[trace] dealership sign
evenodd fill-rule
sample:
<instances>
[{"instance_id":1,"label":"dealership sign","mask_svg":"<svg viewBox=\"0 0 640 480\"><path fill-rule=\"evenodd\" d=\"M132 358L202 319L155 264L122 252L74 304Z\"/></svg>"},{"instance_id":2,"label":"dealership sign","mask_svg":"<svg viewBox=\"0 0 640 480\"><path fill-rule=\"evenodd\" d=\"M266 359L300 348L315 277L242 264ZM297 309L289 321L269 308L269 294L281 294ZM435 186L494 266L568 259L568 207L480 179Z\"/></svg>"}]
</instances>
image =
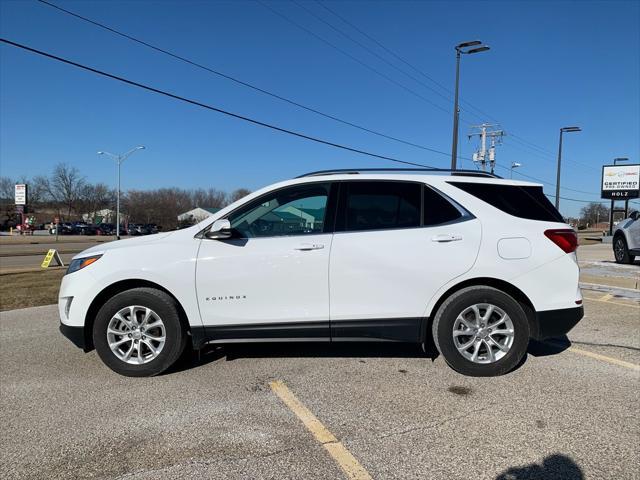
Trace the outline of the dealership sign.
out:
<instances>
[{"instance_id":1,"label":"dealership sign","mask_svg":"<svg viewBox=\"0 0 640 480\"><path fill-rule=\"evenodd\" d=\"M15 205L26 205L27 203L27 185L25 184L15 184Z\"/></svg>"},{"instance_id":2,"label":"dealership sign","mask_svg":"<svg viewBox=\"0 0 640 480\"><path fill-rule=\"evenodd\" d=\"M627 199L640 197L640 165L607 165L603 166L601 198L614 199Z\"/></svg>"}]
</instances>

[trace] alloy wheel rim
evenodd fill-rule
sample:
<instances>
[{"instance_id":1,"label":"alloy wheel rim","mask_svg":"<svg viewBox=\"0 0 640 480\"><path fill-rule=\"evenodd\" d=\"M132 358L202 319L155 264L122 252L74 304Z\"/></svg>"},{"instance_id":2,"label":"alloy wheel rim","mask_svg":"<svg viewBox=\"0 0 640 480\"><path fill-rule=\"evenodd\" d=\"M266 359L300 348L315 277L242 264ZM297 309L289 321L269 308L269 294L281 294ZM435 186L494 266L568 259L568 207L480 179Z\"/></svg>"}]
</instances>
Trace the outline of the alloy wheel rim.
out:
<instances>
[{"instance_id":1,"label":"alloy wheel rim","mask_svg":"<svg viewBox=\"0 0 640 480\"><path fill-rule=\"evenodd\" d=\"M462 356L473 363L482 364L488 364L497 362L509 352L513 344L514 338L514 325L508 314L502 309L492 304L486 303L478 303L465 308L457 317L454 323L452 334L455 347Z\"/></svg>"},{"instance_id":2,"label":"alloy wheel rim","mask_svg":"<svg viewBox=\"0 0 640 480\"><path fill-rule=\"evenodd\" d=\"M622 240L618 239L615 244L615 253L616 257L618 260L622 260L624 256L624 245Z\"/></svg>"},{"instance_id":3,"label":"alloy wheel rim","mask_svg":"<svg viewBox=\"0 0 640 480\"><path fill-rule=\"evenodd\" d=\"M107 342L114 355L120 360L128 364L141 365L152 361L161 353L166 341L166 329L160 317L150 308L137 305L132 305L121 309L112 316L107 327Z\"/></svg>"}]
</instances>

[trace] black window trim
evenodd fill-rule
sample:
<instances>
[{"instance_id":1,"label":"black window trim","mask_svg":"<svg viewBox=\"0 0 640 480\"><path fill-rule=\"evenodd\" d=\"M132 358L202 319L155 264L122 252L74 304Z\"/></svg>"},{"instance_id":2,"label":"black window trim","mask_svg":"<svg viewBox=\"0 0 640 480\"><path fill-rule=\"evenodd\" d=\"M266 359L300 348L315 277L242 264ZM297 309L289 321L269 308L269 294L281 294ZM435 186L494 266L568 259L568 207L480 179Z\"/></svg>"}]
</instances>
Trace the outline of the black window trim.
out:
<instances>
[{"instance_id":1,"label":"black window trim","mask_svg":"<svg viewBox=\"0 0 640 480\"><path fill-rule=\"evenodd\" d=\"M227 219L235 213L242 209L271 197L281 191L293 188L311 185L322 184L329 184L329 193L327 199L327 205L325 209L325 218L323 222L323 231L315 234L322 234L333 233L335 225L337 192L338 186L336 181L319 180L317 181L296 183L280 187L269 191L249 201L245 202L223 216L213 221L195 235L194 238L203 239L207 238L205 234L217 220ZM303 237L312 234L304 235L277 235L251 238L251 240L286 237ZM241 239L249 240L245 237L232 237L236 240Z\"/></svg>"},{"instance_id":2,"label":"black window trim","mask_svg":"<svg viewBox=\"0 0 640 480\"><path fill-rule=\"evenodd\" d=\"M297 183L271 190L256 198L240 205L222 217L213 221L195 235L194 238L205 239L205 235L216 220L227 219L239 210L244 208L250 203L257 202L265 199L283 190L305 185L324 184L330 184L330 189L325 214L324 226L321 234L333 234L356 233L375 232L440 227L465 222L477 217L449 196L432 185L420 180L374 179L358 178L360 179L320 180ZM408 227L362 230L337 230L338 214L345 200L346 191L344 184L349 182L375 182L414 183L421 186L420 225L415 227ZM429 188L454 206L461 214L460 218L438 224L424 225L424 203L425 197L423 188ZM283 237L303 236L305 235L276 235L251 238L254 240Z\"/></svg>"},{"instance_id":3,"label":"black window trim","mask_svg":"<svg viewBox=\"0 0 640 480\"><path fill-rule=\"evenodd\" d=\"M425 225L425 227L434 227L445 226L460 223L471 220L477 218L472 213L448 195L433 186L429 184L425 183L425 187L430 189L434 192L442 197L452 205L456 208L461 215L459 218L449 221L436 224L429 225ZM424 222L424 210L422 212L422 222ZM423 193L423 199L424 197L424 191Z\"/></svg>"},{"instance_id":4,"label":"black window trim","mask_svg":"<svg viewBox=\"0 0 640 480\"><path fill-rule=\"evenodd\" d=\"M465 193L485 203L491 207L505 214L515 218L531 221L538 221L552 223L565 223L564 218L560 212L554 209L550 210L547 205L544 205L526 189L529 187L540 189L544 197L543 185L513 185L497 183L481 182L455 181L449 181L447 183L459 189ZM555 219L539 219L526 217L513 214L500 208L486 200L464 189L461 185L468 185L466 184L495 185L510 187L517 187L543 210L551 215ZM556 218L556 213L560 216ZM553 208L553 204L549 203Z\"/></svg>"},{"instance_id":5,"label":"black window trim","mask_svg":"<svg viewBox=\"0 0 640 480\"><path fill-rule=\"evenodd\" d=\"M334 234L379 232L386 231L393 231L417 229L440 227L465 222L476 218L475 216L450 197L431 185L424 181L418 180L382 179L372 179L360 178L358 179L343 179L335 181L340 184L340 186L336 208L334 212ZM346 227L341 225L338 231L338 213L342 207L346 200L346 192L345 183L357 183L359 182L365 182L404 183L402 184L412 183L421 186L420 194L421 198L420 203L420 225L412 227L387 228L360 230L346 230ZM460 218L446 222L430 225L424 225L424 202L425 198L424 193L424 188L429 188L454 206L461 214Z\"/></svg>"}]
</instances>

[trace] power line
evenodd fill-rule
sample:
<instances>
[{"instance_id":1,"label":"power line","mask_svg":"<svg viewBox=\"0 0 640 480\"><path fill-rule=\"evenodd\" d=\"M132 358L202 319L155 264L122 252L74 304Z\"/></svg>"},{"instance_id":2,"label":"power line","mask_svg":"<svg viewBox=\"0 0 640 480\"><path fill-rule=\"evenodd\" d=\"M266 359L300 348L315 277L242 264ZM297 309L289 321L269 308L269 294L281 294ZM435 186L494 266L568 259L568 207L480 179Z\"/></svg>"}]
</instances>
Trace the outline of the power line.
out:
<instances>
[{"instance_id":1,"label":"power line","mask_svg":"<svg viewBox=\"0 0 640 480\"><path fill-rule=\"evenodd\" d=\"M267 123L242 115L228 111L190 99L143 84L68 60L58 56L39 50L2 38L0 38L1 42L72 66L143 89L210 110L260 126L301 138L318 143L330 146L355 153L403 164L428 168L437 168L432 166L405 161L390 157L370 152L322 139Z\"/></svg>"},{"instance_id":2,"label":"power line","mask_svg":"<svg viewBox=\"0 0 640 480\"><path fill-rule=\"evenodd\" d=\"M369 34L348 20L326 5L326 2L319 0L315 0L319 5L346 24L374 43L384 51L426 78L450 94L452 93L450 89L441 84L423 71L393 51ZM520 136L509 131L509 135L529 148L534 149L545 155L555 158L553 153ZM464 104L480 113L483 117L463 108L460 109L484 121L488 119L498 123L502 123L500 121L468 102L463 100L459 101ZM569 159L565 160L587 168L598 168L586 164ZM418 82L444 98L451 100L422 82ZM381 57L373 52L369 48L363 46L371 53L381 59ZM418 81L415 77L411 76L394 66L398 70ZM362 46L359 42L350 38L354 42ZM319 19L325 23L326 21ZM338 29L331 27L338 31Z\"/></svg>"},{"instance_id":3,"label":"power line","mask_svg":"<svg viewBox=\"0 0 640 480\"><path fill-rule=\"evenodd\" d=\"M54 4L45 0L36 0L41 3L48 6L117 35L161 53L233 82L294 106L343 124L396 142L449 157L450 153L445 152L422 145L371 129L355 123L321 111L264 89L252 84L206 66L195 61L161 48L115 29L104 24L83 16Z\"/></svg>"},{"instance_id":4,"label":"power line","mask_svg":"<svg viewBox=\"0 0 640 480\"><path fill-rule=\"evenodd\" d=\"M80 69L149 91L197 106L213 111L260 126L318 143L364 155L380 159L413 166L435 169L433 166L409 162L386 156L373 153L347 146L339 144L270 124L212 106L146 85L115 75L65 59L61 57L14 42L0 37L0 42L28 51L32 53L76 67ZM578 202L591 203L591 201L560 197L561 199ZM496 165L501 168L506 169L508 168L501 165ZM592 202L595 203L607 203L605 202Z\"/></svg>"},{"instance_id":5,"label":"power line","mask_svg":"<svg viewBox=\"0 0 640 480\"><path fill-rule=\"evenodd\" d=\"M449 115L452 113L449 110L433 102L414 90L401 83L396 80L359 59L345 50L337 46L311 30L301 25L287 16L276 10L261 0L254 0L259 4L284 20L298 28L347 57L381 77L401 88L427 103Z\"/></svg>"},{"instance_id":6,"label":"power line","mask_svg":"<svg viewBox=\"0 0 640 480\"><path fill-rule=\"evenodd\" d=\"M443 85L420 69L415 66L393 51L388 48L383 44L366 32L326 5L326 2L316 0L316 3L346 24L374 43L379 47L390 55L430 81L451 95L451 90ZM467 112L482 120L490 116L462 99L459 101L466 104L484 116L484 118L477 115L471 112ZM439 95L449 101L453 101L450 96L445 96L421 82L419 82Z\"/></svg>"},{"instance_id":7,"label":"power line","mask_svg":"<svg viewBox=\"0 0 640 480\"><path fill-rule=\"evenodd\" d=\"M448 96L444 95L413 75L400 68L361 42L351 36L328 21L321 17L301 3L296 0L292 0L298 7L304 10L319 21L326 25L330 28L357 45L386 64L433 92L448 102L452 101ZM333 12L326 7L325 8L333 13ZM482 117L477 117L481 120L482 120ZM322 3L319 4L324 7Z\"/></svg>"},{"instance_id":8,"label":"power line","mask_svg":"<svg viewBox=\"0 0 640 480\"><path fill-rule=\"evenodd\" d=\"M554 183L529 175L528 175L514 169L515 174L550 186L555 187ZM598 196L599 194L591 192L579 190L561 186L561 189L584 194ZM496 167L502 169L506 171L510 171L510 168L496 163Z\"/></svg>"},{"instance_id":9,"label":"power line","mask_svg":"<svg viewBox=\"0 0 640 480\"><path fill-rule=\"evenodd\" d=\"M539 159L543 160L548 163L552 165L557 165L557 159L552 160L543 156L535 150L527 150L524 148L531 148L524 144L514 143L507 141L510 137L506 134L504 145L511 148L521 151L528 155L532 155ZM591 169L596 170L600 172L599 168L591 166L583 165L569 159L563 159L563 163L566 162L572 163L578 165L583 168L577 170L573 170L573 174L579 173L592 176L592 174L583 167ZM511 140L515 140L515 139L511 137Z\"/></svg>"},{"instance_id":10,"label":"power line","mask_svg":"<svg viewBox=\"0 0 640 480\"><path fill-rule=\"evenodd\" d=\"M255 85L219 71L190 59L147 42L120 31L114 28L71 11L45 0L36 0L42 4L74 17L146 47L174 58L245 87L323 117L380 137L406 145L448 157L451 154L439 150L372 129L321 111L264 89ZM448 89L437 82L422 71L388 49L382 44L318 0L315 1L341 20L374 42L386 51L441 87L448 92ZM396 68L396 67L354 39L311 12L305 7L298 5L320 20L370 52L377 57ZM272 9L271 10L300 28L317 37L314 33L309 31ZM430 87L411 76L410 77L429 89ZM478 111L491 119L489 115L474 107ZM521 138L514 134L510 134L514 139ZM545 152L541 147L535 147L538 151ZM525 142L531 143L522 138L519 143ZM532 147L523 143L528 149ZM404 70L398 70L408 75ZM571 158L565 161L572 162ZM428 100L421 96L426 102ZM536 151L537 155L542 155ZM331 44L334 48L339 49Z\"/></svg>"},{"instance_id":11,"label":"power line","mask_svg":"<svg viewBox=\"0 0 640 480\"><path fill-rule=\"evenodd\" d=\"M527 153L534 155L539 158L552 164L556 164L557 160L556 156L551 154L544 153L541 149L537 149L531 146L526 143L519 137L511 133L510 135L511 140L517 142L519 146L530 149ZM601 170L597 167L580 162L574 160L570 158L563 158L563 162L571 163L581 167L599 171ZM515 144L511 143L510 146L517 148Z\"/></svg>"},{"instance_id":12,"label":"power line","mask_svg":"<svg viewBox=\"0 0 640 480\"><path fill-rule=\"evenodd\" d=\"M609 203L603 200L598 201L590 200L586 200L569 198L561 196L560 195L560 199L568 201L570 201L582 203L593 203L604 204ZM554 198L555 200L555 195L547 194L545 192L545 196L549 198Z\"/></svg>"}]
</instances>

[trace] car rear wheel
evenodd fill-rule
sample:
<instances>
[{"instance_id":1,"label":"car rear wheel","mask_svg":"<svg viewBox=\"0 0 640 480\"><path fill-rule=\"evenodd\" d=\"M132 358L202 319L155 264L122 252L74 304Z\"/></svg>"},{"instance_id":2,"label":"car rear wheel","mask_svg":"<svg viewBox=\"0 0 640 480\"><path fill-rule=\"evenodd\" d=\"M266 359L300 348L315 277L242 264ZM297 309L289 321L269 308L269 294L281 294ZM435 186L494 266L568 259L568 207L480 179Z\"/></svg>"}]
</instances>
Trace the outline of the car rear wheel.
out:
<instances>
[{"instance_id":1,"label":"car rear wheel","mask_svg":"<svg viewBox=\"0 0 640 480\"><path fill-rule=\"evenodd\" d=\"M93 335L94 345L99 356L106 365L117 373L127 376L143 377L157 375L172 366L184 351L187 341L187 333L180 320L177 306L175 300L162 291L150 288L136 288L119 293L106 302L99 311L94 324Z\"/></svg>"},{"instance_id":2,"label":"car rear wheel","mask_svg":"<svg viewBox=\"0 0 640 480\"><path fill-rule=\"evenodd\" d=\"M463 374L473 376L495 376L504 374L516 367L525 355L529 338L529 327L525 312L517 301L507 294L497 289L487 286L471 286L456 292L442 304L435 316L432 329L434 342L447 363L455 370Z\"/></svg>"},{"instance_id":3,"label":"car rear wheel","mask_svg":"<svg viewBox=\"0 0 640 480\"><path fill-rule=\"evenodd\" d=\"M613 247L615 259L617 263L626 264L630 264L634 262L635 257L630 254L628 248L625 238L621 235L619 235L614 238Z\"/></svg>"}]
</instances>

